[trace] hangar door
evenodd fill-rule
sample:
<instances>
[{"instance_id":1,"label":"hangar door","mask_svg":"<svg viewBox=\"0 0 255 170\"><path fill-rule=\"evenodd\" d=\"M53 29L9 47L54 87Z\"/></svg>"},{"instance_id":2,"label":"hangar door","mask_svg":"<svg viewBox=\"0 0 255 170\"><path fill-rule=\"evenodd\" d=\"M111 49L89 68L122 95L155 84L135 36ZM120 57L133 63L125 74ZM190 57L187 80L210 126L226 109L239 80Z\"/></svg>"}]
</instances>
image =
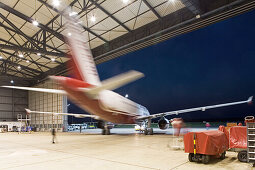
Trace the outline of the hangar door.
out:
<instances>
[{"instance_id":1,"label":"hangar door","mask_svg":"<svg viewBox=\"0 0 255 170\"><path fill-rule=\"evenodd\" d=\"M17 114L22 114L22 118L24 116L25 118L25 110L26 109L23 109L28 107L28 93L27 91L19 90L14 89L0 88L0 121L17 121Z\"/></svg>"},{"instance_id":2,"label":"hangar door","mask_svg":"<svg viewBox=\"0 0 255 170\"><path fill-rule=\"evenodd\" d=\"M29 109L35 111L51 112L62 113L67 111L67 101L66 96L64 96L60 94L56 94L37 92L29 91ZM67 116L60 116L62 115L57 116L46 114L42 114L32 113L30 117L31 119L31 126L36 128L39 131L49 131L53 128L55 128L59 131L66 130L67 122ZM36 86L34 87L41 88L58 89L58 86L50 81L47 81Z\"/></svg>"}]
</instances>

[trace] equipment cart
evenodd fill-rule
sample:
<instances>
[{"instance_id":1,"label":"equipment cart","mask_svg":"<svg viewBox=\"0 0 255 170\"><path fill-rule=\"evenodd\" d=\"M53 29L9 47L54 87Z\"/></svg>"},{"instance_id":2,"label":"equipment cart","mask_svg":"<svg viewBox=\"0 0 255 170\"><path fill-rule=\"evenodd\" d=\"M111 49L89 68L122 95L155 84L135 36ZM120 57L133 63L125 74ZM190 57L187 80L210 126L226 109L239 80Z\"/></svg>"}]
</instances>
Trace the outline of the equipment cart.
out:
<instances>
[{"instance_id":1,"label":"equipment cart","mask_svg":"<svg viewBox=\"0 0 255 170\"><path fill-rule=\"evenodd\" d=\"M190 162L201 162L205 164L209 162L211 157L223 159L225 158L226 151L228 150L228 140L225 134L225 133L220 130L214 130L212 131L192 132L187 133L184 137L184 142L185 152L190 154L188 156Z\"/></svg>"}]
</instances>

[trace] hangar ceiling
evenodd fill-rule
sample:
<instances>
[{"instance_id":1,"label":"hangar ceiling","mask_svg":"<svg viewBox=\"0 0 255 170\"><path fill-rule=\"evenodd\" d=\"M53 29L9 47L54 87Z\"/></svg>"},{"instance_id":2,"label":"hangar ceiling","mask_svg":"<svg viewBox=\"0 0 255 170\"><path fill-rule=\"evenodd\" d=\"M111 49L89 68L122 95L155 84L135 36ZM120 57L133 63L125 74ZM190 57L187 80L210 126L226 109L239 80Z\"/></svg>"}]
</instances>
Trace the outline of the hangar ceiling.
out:
<instances>
[{"instance_id":1,"label":"hangar ceiling","mask_svg":"<svg viewBox=\"0 0 255 170\"><path fill-rule=\"evenodd\" d=\"M69 35L64 28L65 20L62 14L69 5L73 12L69 15L77 15L81 18L79 23L84 29L83 33L87 38L97 64L136 50L152 45L170 38L208 25L239 14L254 9L255 5L255 0L153 0L28 0L0 0L0 75L7 77L11 80L15 79L27 81L32 85L44 80L49 75L53 75L66 73L67 69L64 64L68 61L67 55L69 52L65 44L64 37Z\"/></svg>"}]
</instances>

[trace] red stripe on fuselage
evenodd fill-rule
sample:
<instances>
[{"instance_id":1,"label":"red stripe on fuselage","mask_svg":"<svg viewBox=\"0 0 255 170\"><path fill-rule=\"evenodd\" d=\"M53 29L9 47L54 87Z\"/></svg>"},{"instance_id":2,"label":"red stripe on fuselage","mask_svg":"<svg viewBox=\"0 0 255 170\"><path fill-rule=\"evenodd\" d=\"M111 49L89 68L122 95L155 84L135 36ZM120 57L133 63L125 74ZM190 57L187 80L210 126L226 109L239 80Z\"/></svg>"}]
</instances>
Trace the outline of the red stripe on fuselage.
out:
<instances>
[{"instance_id":1,"label":"red stripe on fuselage","mask_svg":"<svg viewBox=\"0 0 255 170\"><path fill-rule=\"evenodd\" d=\"M77 104L83 109L94 115L96 115L100 117L102 119L109 122L123 124L134 124L136 121L136 117L115 112L112 112L104 110L101 108L99 102L101 102L97 99L92 99L88 97L85 93L76 88L80 86L76 86L75 88L74 84L71 85L66 81L61 83L63 89L67 92L69 98Z\"/></svg>"}]
</instances>

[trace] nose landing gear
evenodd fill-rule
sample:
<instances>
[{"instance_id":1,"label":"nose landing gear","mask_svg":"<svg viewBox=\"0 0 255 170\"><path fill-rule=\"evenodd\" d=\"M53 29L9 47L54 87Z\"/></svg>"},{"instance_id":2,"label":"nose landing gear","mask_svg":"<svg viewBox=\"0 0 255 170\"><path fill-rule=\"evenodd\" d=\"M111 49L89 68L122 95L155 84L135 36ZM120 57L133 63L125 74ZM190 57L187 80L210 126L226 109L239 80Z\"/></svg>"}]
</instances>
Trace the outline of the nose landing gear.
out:
<instances>
[{"instance_id":1,"label":"nose landing gear","mask_svg":"<svg viewBox=\"0 0 255 170\"><path fill-rule=\"evenodd\" d=\"M151 128L151 119L148 119L147 125L144 130L144 134L147 135L153 135L153 128Z\"/></svg>"}]
</instances>

